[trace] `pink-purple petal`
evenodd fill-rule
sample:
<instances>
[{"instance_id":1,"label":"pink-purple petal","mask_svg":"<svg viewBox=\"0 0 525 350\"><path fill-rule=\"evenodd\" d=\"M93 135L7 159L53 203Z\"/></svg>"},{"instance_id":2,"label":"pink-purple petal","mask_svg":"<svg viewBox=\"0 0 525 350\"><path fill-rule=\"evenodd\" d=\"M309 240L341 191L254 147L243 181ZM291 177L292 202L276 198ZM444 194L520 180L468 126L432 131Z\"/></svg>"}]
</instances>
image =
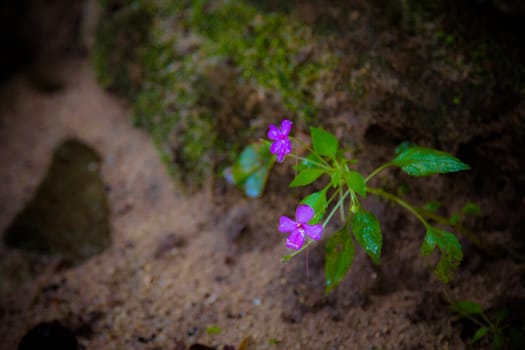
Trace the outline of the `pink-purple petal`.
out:
<instances>
[{"instance_id":1,"label":"pink-purple petal","mask_svg":"<svg viewBox=\"0 0 525 350\"><path fill-rule=\"evenodd\" d=\"M281 131L275 126L276 125L270 124L268 134L267 132L267 137L271 140L275 141L279 139L281 135Z\"/></svg>"},{"instance_id":2,"label":"pink-purple petal","mask_svg":"<svg viewBox=\"0 0 525 350\"><path fill-rule=\"evenodd\" d=\"M279 231L282 232L290 232L296 229L297 227L297 223L288 217L286 216L281 216L280 218L279 227Z\"/></svg>"},{"instance_id":3,"label":"pink-purple petal","mask_svg":"<svg viewBox=\"0 0 525 350\"><path fill-rule=\"evenodd\" d=\"M306 233L310 238L314 240L318 240L321 238L321 234L323 229L322 224L310 225L303 224Z\"/></svg>"},{"instance_id":4,"label":"pink-purple petal","mask_svg":"<svg viewBox=\"0 0 525 350\"><path fill-rule=\"evenodd\" d=\"M284 155L285 155L292 152L292 147L291 143L288 139L284 139L286 140L283 140L283 151Z\"/></svg>"},{"instance_id":5,"label":"pink-purple petal","mask_svg":"<svg viewBox=\"0 0 525 350\"><path fill-rule=\"evenodd\" d=\"M296 221L299 223L307 223L313 218L315 213L313 209L309 206L304 204L302 204L297 207L296 212Z\"/></svg>"},{"instance_id":6,"label":"pink-purple petal","mask_svg":"<svg viewBox=\"0 0 525 350\"><path fill-rule=\"evenodd\" d=\"M291 249L298 250L301 248L304 243L305 238L303 233L299 229L295 229L297 230L292 231L287 240L286 246Z\"/></svg>"},{"instance_id":7,"label":"pink-purple petal","mask_svg":"<svg viewBox=\"0 0 525 350\"><path fill-rule=\"evenodd\" d=\"M278 156L281 152L282 153L283 144L282 141L276 141L271 145L270 150L270 151L273 155L274 154Z\"/></svg>"},{"instance_id":8,"label":"pink-purple petal","mask_svg":"<svg viewBox=\"0 0 525 350\"><path fill-rule=\"evenodd\" d=\"M286 136L288 135L290 131L293 124L294 123L289 120L286 120L286 119L282 121L281 124L280 130L283 135Z\"/></svg>"}]
</instances>

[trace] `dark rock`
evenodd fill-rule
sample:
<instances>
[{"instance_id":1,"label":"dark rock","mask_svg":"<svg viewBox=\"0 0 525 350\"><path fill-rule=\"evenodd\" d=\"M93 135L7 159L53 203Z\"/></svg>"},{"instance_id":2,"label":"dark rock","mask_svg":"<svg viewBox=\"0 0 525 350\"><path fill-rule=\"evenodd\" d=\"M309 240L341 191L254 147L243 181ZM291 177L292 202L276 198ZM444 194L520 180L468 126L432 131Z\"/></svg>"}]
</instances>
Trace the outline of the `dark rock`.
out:
<instances>
[{"instance_id":1,"label":"dark rock","mask_svg":"<svg viewBox=\"0 0 525 350\"><path fill-rule=\"evenodd\" d=\"M41 323L32 328L24 335L19 344L18 350L42 350L46 349L63 350L76 350L79 348L78 343L72 331L62 325L57 320L52 322L47 322Z\"/></svg>"},{"instance_id":2,"label":"dark rock","mask_svg":"<svg viewBox=\"0 0 525 350\"><path fill-rule=\"evenodd\" d=\"M33 198L19 214L8 228L4 238L7 246L45 255L50 255L62 257L75 263L81 262L103 251L110 243L110 233L106 192L99 173L101 158L93 149L77 140L71 139L62 143L55 151L52 162L47 174L38 188Z\"/></svg>"}]
</instances>

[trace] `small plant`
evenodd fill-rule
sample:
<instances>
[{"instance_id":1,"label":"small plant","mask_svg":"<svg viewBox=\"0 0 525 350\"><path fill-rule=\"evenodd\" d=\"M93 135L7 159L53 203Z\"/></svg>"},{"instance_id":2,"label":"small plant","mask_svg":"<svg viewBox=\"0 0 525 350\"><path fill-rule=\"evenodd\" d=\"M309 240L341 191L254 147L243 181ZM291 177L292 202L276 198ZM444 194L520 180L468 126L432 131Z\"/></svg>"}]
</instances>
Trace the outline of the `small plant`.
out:
<instances>
[{"instance_id":1,"label":"small plant","mask_svg":"<svg viewBox=\"0 0 525 350\"><path fill-rule=\"evenodd\" d=\"M468 300L463 300L450 303L450 309L454 312L476 324L477 328L470 341L472 345L484 338L490 338L492 349L496 350L512 348L522 348L525 344L525 329L520 329L516 327L512 327L507 323L509 312L505 307L497 310L493 318L489 318L484 310L478 303Z\"/></svg>"},{"instance_id":2,"label":"small plant","mask_svg":"<svg viewBox=\"0 0 525 350\"><path fill-rule=\"evenodd\" d=\"M271 142L265 141L248 146L241 154L233 166L225 171L227 179L240 187L251 197L261 196L270 169L276 161L280 163L288 156L296 159L296 175L289 187L307 186L317 181L324 181L324 187L319 191L313 192L301 200L297 208L294 220L286 216L281 216L278 228L280 232L289 234L285 245L294 252L282 258L287 261L306 249L321 238L323 231L336 213L340 215L342 226L327 238L325 252L326 292L330 291L340 283L350 268L354 256L356 243L365 250L374 263L380 264L382 244L382 235L380 223L377 217L361 206L361 200L369 195L377 196L401 206L415 216L423 225L426 231L421 248L421 253L425 256L430 256L437 247L441 255L434 271L437 277L444 282L449 282L463 257L461 245L455 235L434 224L443 224L453 226L448 219L435 214L437 204L420 208L416 207L399 196L379 187L369 186L370 181L389 167L397 167L407 174L416 177L455 172L470 169L467 165L448 153L411 144L404 143L397 148L395 157L390 161L380 166L366 176L357 171L356 166L357 160L347 158L348 152L341 148L336 137L327 131L316 127L310 127L311 145L304 145L309 153L304 157L292 153L293 143L290 134L293 122L284 119L279 127L271 124L267 135ZM454 220L457 225L462 220Z\"/></svg>"}]
</instances>

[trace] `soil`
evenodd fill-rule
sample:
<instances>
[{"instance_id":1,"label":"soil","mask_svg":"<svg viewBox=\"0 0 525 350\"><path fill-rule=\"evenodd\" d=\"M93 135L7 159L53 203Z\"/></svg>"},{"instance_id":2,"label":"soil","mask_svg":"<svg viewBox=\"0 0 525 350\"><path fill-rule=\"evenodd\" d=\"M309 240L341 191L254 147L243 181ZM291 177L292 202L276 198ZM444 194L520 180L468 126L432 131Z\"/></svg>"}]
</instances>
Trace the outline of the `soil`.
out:
<instances>
[{"instance_id":1,"label":"soil","mask_svg":"<svg viewBox=\"0 0 525 350\"><path fill-rule=\"evenodd\" d=\"M449 148L474 167L473 172L428 179L406 179L397 172L387 172L384 184L410 182L412 198L417 201L440 200L452 213L469 201L479 202L485 216L465 223L489 245L481 250L461 236L465 258L452 283L444 285L437 281L419 251L424 230L410 215L381 201L368 199L362 204L381 219L384 240L381 265L375 266L362 251L358 251L349 275L329 296L324 293L324 242L310 249L307 261L304 254L283 265L279 259L286 253L283 236L276 229L279 215L292 215L300 192L289 193L287 185L291 178L290 161L273 171L263 199L247 199L220 179L211 179L203 190L189 194L168 175L147 133L131 127L127 105L99 88L87 58L70 57L53 62L54 74L60 88L45 91L36 85L32 76L23 72L13 76L0 89L0 199L0 230L4 232L17 214L32 198L51 161L54 149L64 140L75 137L95 149L102 157L101 174L108 193L112 247L74 267L59 257L37 255L1 246L0 333L3 349L16 349L22 338L37 325L46 325L62 334L69 330L84 349L193 349L209 347L224 349L468 349L474 330L473 325L456 317L449 311L447 299L477 301L491 314L504 306L510 310L509 321L522 326L525 304L525 265L523 261L523 198L518 179L522 179L521 151L511 151L499 174L483 174L492 168L483 162L484 157L496 163L504 157L497 150L510 150L513 144L524 145L522 140L506 139L500 135L513 127L512 117L522 121L523 103L512 101L486 107L503 109L507 119L489 125L493 132L486 132L483 124L471 125L468 135L456 138L448 134L437 140L444 143L456 140ZM363 104L359 115L355 110L326 119L327 128L348 131L360 154L368 155L362 165L367 171L389 156L401 137L399 123L377 111L404 109L393 99L383 99L380 105ZM482 340L478 347L489 348L489 340ZM406 67L406 75L419 74ZM389 78L377 79L387 85ZM383 91L384 86L376 86L375 91Z\"/></svg>"}]
</instances>

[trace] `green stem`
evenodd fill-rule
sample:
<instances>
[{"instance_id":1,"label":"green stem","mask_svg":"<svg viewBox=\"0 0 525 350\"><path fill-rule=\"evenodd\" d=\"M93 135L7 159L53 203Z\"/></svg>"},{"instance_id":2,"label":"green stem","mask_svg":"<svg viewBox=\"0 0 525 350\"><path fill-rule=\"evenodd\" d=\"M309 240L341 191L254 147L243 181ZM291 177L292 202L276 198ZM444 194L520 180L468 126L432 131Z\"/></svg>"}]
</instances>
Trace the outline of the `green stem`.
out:
<instances>
[{"instance_id":1,"label":"green stem","mask_svg":"<svg viewBox=\"0 0 525 350\"><path fill-rule=\"evenodd\" d=\"M332 202L338 193L337 191L334 191L331 196L327 202L327 206ZM330 186L330 184L326 185L329 186Z\"/></svg>"},{"instance_id":2,"label":"green stem","mask_svg":"<svg viewBox=\"0 0 525 350\"><path fill-rule=\"evenodd\" d=\"M296 155L292 153L288 154L288 156L289 156L296 159L310 163L315 165L326 170L331 170L332 168L328 165L322 164L306 158L299 156Z\"/></svg>"},{"instance_id":3,"label":"green stem","mask_svg":"<svg viewBox=\"0 0 525 350\"><path fill-rule=\"evenodd\" d=\"M345 221L344 206L342 202L340 206L339 205L340 210L341 220L343 222ZM342 197L343 193L342 187L340 186L339 185L339 190L340 198Z\"/></svg>"},{"instance_id":4,"label":"green stem","mask_svg":"<svg viewBox=\"0 0 525 350\"><path fill-rule=\"evenodd\" d=\"M331 168L330 164L323 159L317 152L310 147L311 146L300 139L294 137L290 137L291 139L296 140L305 146L308 151L312 154L314 155L324 163L326 168ZM306 161L310 161L310 162L312 161L308 160Z\"/></svg>"},{"instance_id":5,"label":"green stem","mask_svg":"<svg viewBox=\"0 0 525 350\"><path fill-rule=\"evenodd\" d=\"M480 239L469 231L464 228L461 224L451 225L448 219L444 217L426 210L419 210L419 212L422 216L434 221L442 225L447 226L453 227L453 229L461 234L466 238L473 244L480 249L487 252L487 248L485 247Z\"/></svg>"},{"instance_id":6,"label":"green stem","mask_svg":"<svg viewBox=\"0 0 525 350\"><path fill-rule=\"evenodd\" d=\"M393 202L401 206L410 212L428 229L430 226L428 222L421 216L417 209L412 206L402 199L390 193L384 191L380 189L372 188L367 187L367 192L371 193L384 198Z\"/></svg>"},{"instance_id":7,"label":"green stem","mask_svg":"<svg viewBox=\"0 0 525 350\"><path fill-rule=\"evenodd\" d=\"M325 228L338 208L341 206L345 198L349 195L350 191L351 190L347 190L342 196L341 195L338 201L332 209L326 220L323 223L323 228Z\"/></svg>"},{"instance_id":8,"label":"green stem","mask_svg":"<svg viewBox=\"0 0 525 350\"><path fill-rule=\"evenodd\" d=\"M365 179L365 183L367 182L382 171L392 165L390 162L389 162L380 166L370 173Z\"/></svg>"}]
</instances>

